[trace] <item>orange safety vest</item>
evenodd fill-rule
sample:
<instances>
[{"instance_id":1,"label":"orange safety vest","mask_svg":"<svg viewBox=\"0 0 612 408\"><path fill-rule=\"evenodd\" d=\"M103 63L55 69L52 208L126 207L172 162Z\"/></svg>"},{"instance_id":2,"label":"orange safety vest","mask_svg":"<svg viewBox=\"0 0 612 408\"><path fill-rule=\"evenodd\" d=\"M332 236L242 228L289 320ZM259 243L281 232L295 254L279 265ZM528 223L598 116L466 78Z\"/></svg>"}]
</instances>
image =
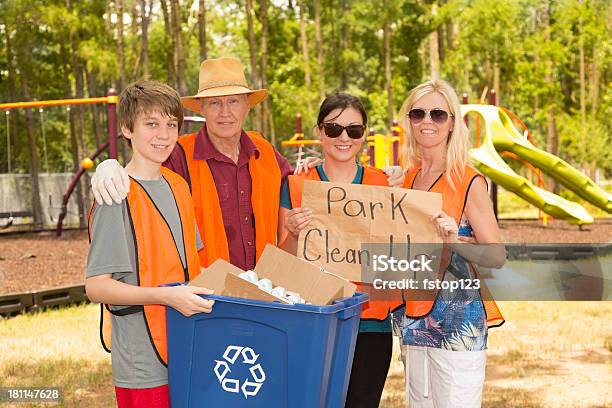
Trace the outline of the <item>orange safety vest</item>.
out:
<instances>
[{"instance_id":1,"label":"orange safety vest","mask_svg":"<svg viewBox=\"0 0 612 408\"><path fill-rule=\"evenodd\" d=\"M196 277L201 272L196 245L195 214L188 186L182 177L165 168L161 168L161 173L170 186L178 209L182 227L185 257L187 268L183 267L178 248L168 224L153 202L144 188L134 179L130 179L130 190L127 196L128 214L132 228L137 260L137 284L142 287L157 287L164 284L179 282L186 282ZM162 364L167 365L166 306L153 304L128 306L119 310L111 310L108 305L101 305L101 316L100 331L102 345L106 351L111 352L112 323L109 315L124 316L142 312L154 350ZM89 218L89 236L91 241L92 214L96 204L94 201Z\"/></svg>"},{"instance_id":2,"label":"orange safety vest","mask_svg":"<svg viewBox=\"0 0 612 408\"><path fill-rule=\"evenodd\" d=\"M207 267L219 258L229 261L229 248L216 186L210 169L206 160L194 160L193 158L197 134L193 133L179 138L179 143L184 150L191 183L191 189L198 228L204 244L204 250L199 252L200 259L202 266ZM251 201L255 219L256 237L256 259L258 260L263 250L267 244L276 245L278 221L278 204L280 197L281 171L272 145L264 139L262 135L257 132L246 132L259 151L259 157L253 156L249 159L248 166L252 181L252 194Z\"/></svg>"},{"instance_id":3,"label":"orange safety vest","mask_svg":"<svg viewBox=\"0 0 612 408\"><path fill-rule=\"evenodd\" d=\"M379 290L375 290L371 284L358 282L354 282L357 286L357 291L368 293L370 300L362 305L361 319L366 319L385 320L388 316L390 311L393 311L403 306L401 291L393 291L387 290L383 293ZM301 207L302 192L304 180L311 180L320 181L320 177L316 168L312 168L306 173L302 173L299 175L291 175L288 177L289 189L292 207L297 208ZM381 170L372 167L364 166L363 178L361 184L365 185L388 186L387 175ZM379 299L384 297L384 300Z\"/></svg>"},{"instance_id":4,"label":"orange safety vest","mask_svg":"<svg viewBox=\"0 0 612 408\"><path fill-rule=\"evenodd\" d=\"M444 212L455 219L457 225L459 225L465 208L470 187L472 183L476 178L481 176L478 172L471 167L466 166L461 181L454 181L455 189L449 184L444 174L439 177L429 190L431 192L436 192L442 194L443 210ZM406 316L413 318L419 318L427 316L431 312L438 295L438 290L423 290L415 289L413 290L405 290ZM492 298L488 289L481 279L481 288L480 290L486 314L488 327L495 327L500 326L504 323L504 319L496 303ZM404 188L412 188L413 183L416 176L420 170L420 167L411 167L407 173L404 183ZM470 262L470 267L475 274L477 274L477 269ZM448 259L442 263L448 267ZM482 297L483 292L486 297Z\"/></svg>"}]
</instances>

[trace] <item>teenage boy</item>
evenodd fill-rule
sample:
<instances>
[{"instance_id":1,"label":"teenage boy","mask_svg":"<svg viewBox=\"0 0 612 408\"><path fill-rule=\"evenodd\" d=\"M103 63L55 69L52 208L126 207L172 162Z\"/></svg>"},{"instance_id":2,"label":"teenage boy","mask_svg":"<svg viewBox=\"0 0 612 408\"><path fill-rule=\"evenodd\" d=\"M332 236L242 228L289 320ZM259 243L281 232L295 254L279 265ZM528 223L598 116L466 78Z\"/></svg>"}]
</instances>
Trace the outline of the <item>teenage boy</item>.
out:
<instances>
[{"instance_id":1,"label":"teenage boy","mask_svg":"<svg viewBox=\"0 0 612 408\"><path fill-rule=\"evenodd\" d=\"M208 289L186 286L158 287L163 284L189 281L201 271L197 252L203 247L196 225L193 205L188 185L183 178L161 166L175 147L183 120L183 110L178 93L167 85L153 81L142 81L128 86L120 95L118 106L119 123L124 136L129 140L133 153L126 169L130 177L130 192L121 204L109 206L93 204L89 226L91 244L87 264L86 291L89 299L102 304L101 340L107 352L112 348L112 369L118 407L143 407L152 408L169 406L165 317L165 305L172 307L187 316L202 312L210 312L214 301L204 299L197 295L213 293Z\"/></svg>"}]
</instances>

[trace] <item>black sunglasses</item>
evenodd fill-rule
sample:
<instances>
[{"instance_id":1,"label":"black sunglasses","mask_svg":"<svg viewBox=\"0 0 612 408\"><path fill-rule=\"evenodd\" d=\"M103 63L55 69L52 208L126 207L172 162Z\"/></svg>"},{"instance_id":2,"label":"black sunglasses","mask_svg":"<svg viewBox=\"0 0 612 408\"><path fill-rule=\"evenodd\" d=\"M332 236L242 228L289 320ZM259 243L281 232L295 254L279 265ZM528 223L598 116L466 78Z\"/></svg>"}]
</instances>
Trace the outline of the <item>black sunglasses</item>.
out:
<instances>
[{"instance_id":1,"label":"black sunglasses","mask_svg":"<svg viewBox=\"0 0 612 408\"><path fill-rule=\"evenodd\" d=\"M320 123L319 127L323 128L326 135L331 138L336 138L340 136L345 129L348 136L352 139L360 139L364 134L366 127L365 125L359 125L357 124L345 126L340 125L336 123Z\"/></svg>"},{"instance_id":2,"label":"black sunglasses","mask_svg":"<svg viewBox=\"0 0 612 408\"><path fill-rule=\"evenodd\" d=\"M430 110L427 110L419 108L416 108L409 111L407 115L413 124L417 124L424 120L428 113L433 122L439 124L443 124L447 121L449 116L453 116L453 115L444 110L435 108Z\"/></svg>"}]
</instances>

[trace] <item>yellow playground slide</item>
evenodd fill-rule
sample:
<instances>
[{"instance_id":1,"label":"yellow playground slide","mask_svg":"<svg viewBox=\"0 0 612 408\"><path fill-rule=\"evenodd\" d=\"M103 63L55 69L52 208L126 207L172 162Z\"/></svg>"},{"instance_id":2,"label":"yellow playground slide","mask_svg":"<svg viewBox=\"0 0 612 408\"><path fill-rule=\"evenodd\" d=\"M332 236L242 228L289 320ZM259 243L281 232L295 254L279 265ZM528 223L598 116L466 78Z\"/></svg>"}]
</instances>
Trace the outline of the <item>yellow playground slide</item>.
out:
<instances>
[{"instance_id":1,"label":"yellow playground slide","mask_svg":"<svg viewBox=\"0 0 612 408\"><path fill-rule=\"evenodd\" d=\"M582 206L536 186L523 177L514 172L504 161L497 152L511 152L538 168L584 199L609 213L612 212L611 195L595 184L592 180L560 158L535 147L517 130L509 116L500 107L489 105L471 105L462 105L462 114L475 113L481 115L484 123L484 137L480 146L471 150L472 161L480 172L505 189L514 193L528 202L554 217L579 225L593 223L593 218Z\"/></svg>"}]
</instances>

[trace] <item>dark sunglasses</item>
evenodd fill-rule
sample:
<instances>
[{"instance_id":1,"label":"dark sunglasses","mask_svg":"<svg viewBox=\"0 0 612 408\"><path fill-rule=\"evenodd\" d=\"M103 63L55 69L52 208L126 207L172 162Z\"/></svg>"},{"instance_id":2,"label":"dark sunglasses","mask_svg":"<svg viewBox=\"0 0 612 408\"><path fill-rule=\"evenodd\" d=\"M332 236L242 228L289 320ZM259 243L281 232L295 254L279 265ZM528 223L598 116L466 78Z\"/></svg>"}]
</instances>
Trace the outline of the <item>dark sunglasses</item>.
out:
<instances>
[{"instance_id":1,"label":"dark sunglasses","mask_svg":"<svg viewBox=\"0 0 612 408\"><path fill-rule=\"evenodd\" d=\"M443 124L447 121L449 116L453 116L453 115L444 110L435 108L436 109L427 110L419 108L416 108L409 111L407 115L413 124L417 124L424 120L428 113L433 122L439 124Z\"/></svg>"},{"instance_id":2,"label":"dark sunglasses","mask_svg":"<svg viewBox=\"0 0 612 408\"><path fill-rule=\"evenodd\" d=\"M364 134L366 126L354 124L354 125L343 126L336 123L323 123L318 126L324 129L326 136L332 138L336 138L340 136L345 129L348 136L352 139L360 139Z\"/></svg>"}]
</instances>

